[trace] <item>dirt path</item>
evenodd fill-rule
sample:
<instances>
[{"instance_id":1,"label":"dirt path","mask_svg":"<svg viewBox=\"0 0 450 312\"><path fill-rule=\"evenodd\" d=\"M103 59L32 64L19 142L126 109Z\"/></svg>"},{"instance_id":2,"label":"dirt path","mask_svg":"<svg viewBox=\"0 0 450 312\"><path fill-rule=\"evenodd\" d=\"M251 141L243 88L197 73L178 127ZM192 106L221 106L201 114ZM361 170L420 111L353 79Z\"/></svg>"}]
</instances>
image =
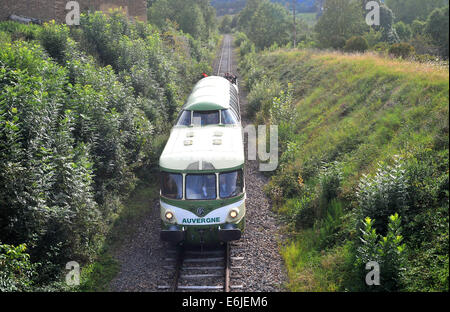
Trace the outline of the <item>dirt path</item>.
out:
<instances>
[{"instance_id":1,"label":"dirt path","mask_svg":"<svg viewBox=\"0 0 450 312\"><path fill-rule=\"evenodd\" d=\"M243 267L233 279L233 283L245 285L242 291L282 291L281 285L287 280L282 259L278 251L279 242L281 238L279 234L279 225L268 201L263 191L263 186L267 183L267 179L258 171L258 163L254 161L246 161L246 170L245 174L247 197L247 211L246 230L241 240L235 244L235 250L234 255L245 258L239 264ZM121 265L120 271L109 287L113 291L158 291L157 286L162 280L166 280L168 272L163 268L167 245L159 240L160 223L159 202L149 203L149 213L136 224L135 234L114 255ZM237 74L236 55L230 48L231 55L227 59L232 66L232 72ZM245 113L246 97L245 91L240 88L240 100L243 114ZM244 126L250 121L243 115L243 122ZM215 60L215 73L217 72L219 61ZM219 51L218 58L222 57Z\"/></svg>"}]
</instances>

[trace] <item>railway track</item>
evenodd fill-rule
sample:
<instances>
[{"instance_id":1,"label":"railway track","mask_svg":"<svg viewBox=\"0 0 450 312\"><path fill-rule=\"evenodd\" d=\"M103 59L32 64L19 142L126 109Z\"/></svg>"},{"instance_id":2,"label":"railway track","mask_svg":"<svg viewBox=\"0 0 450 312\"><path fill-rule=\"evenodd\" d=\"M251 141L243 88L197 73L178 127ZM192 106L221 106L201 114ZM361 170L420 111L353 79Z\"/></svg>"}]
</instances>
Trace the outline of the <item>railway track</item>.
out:
<instances>
[{"instance_id":1,"label":"railway track","mask_svg":"<svg viewBox=\"0 0 450 312\"><path fill-rule=\"evenodd\" d=\"M233 278L240 278L239 271L244 258L236 254L241 250L239 241L210 248L190 248L183 246L170 247L166 250L167 254L164 260L165 265L162 267L169 273L165 276L169 278L156 287L161 291L204 291L229 292L235 290L242 290L245 286L241 284L233 284ZM229 35L225 35L223 40L221 53L217 63L215 72L218 76L222 76L226 73L232 72L232 37Z\"/></svg>"},{"instance_id":2,"label":"railway track","mask_svg":"<svg viewBox=\"0 0 450 312\"><path fill-rule=\"evenodd\" d=\"M181 246L167 249L167 256L164 260L165 264L164 269L171 273L166 276L172 277L167 280L165 285L159 285L157 290L163 290L175 292L180 291L184 292L189 291L204 291L229 292L238 289L243 289L243 284L232 284L233 277L238 276L240 266L235 264L245 259L243 257L233 256L231 252L232 244L224 244L224 245L206 249L200 248L189 248Z\"/></svg>"},{"instance_id":3,"label":"railway track","mask_svg":"<svg viewBox=\"0 0 450 312\"><path fill-rule=\"evenodd\" d=\"M217 67L217 69L215 72L217 76L223 76L226 72L231 73L232 69L232 37L229 35L224 35L221 54Z\"/></svg>"}]
</instances>

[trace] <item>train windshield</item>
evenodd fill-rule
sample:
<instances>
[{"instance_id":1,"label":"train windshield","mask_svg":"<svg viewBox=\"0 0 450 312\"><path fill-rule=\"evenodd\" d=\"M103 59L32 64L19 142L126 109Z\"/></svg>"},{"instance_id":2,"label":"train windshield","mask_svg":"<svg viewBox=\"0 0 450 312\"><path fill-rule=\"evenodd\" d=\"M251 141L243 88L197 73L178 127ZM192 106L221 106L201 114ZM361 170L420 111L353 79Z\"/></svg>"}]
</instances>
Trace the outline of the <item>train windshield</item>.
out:
<instances>
[{"instance_id":1,"label":"train windshield","mask_svg":"<svg viewBox=\"0 0 450 312\"><path fill-rule=\"evenodd\" d=\"M186 199L195 200L211 200L216 199L216 174L187 174L186 177Z\"/></svg>"},{"instance_id":2,"label":"train windshield","mask_svg":"<svg viewBox=\"0 0 450 312\"><path fill-rule=\"evenodd\" d=\"M198 111L194 111L193 116L193 124L196 125L206 126L209 125L218 125L219 123L219 111L203 111L205 112Z\"/></svg>"},{"instance_id":3,"label":"train windshield","mask_svg":"<svg viewBox=\"0 0 450 312\"><path fill-rule=\"evenodd\" d=\"M178 119L177 124L177 125L190 126L191 124L191 111L185 110L183 110Z\"/></svg>"},{"instance_id":4,"label":"train windshield","mask_svg":"<svg viewBox=\"0 0 450 312\"><path fill-rule=\"evenodd\" d=\"M222 124L228 125L231 124L237 124L238 122L237 118L234 113L230 109L226 109L221 111Z\"/></svg>"},{"instance_id":5,"label":"train windshield","mask_svg":"<svg viewBox=\"0 0 450 312\"><path fill-rule=\"evenodd\" d=\"M162 196L173 199L182 199L183 193L182 195L182 191L183 179L181 174L176 174L164 172L162 172L161 175L161 192Z\"/></svg>"},{"instance_id":6,"label":"train windshield","mask_svg":"<svg viewBox=\"0 0 450 312\"><path fill-rule=\"evenodd\" d=\"M237 171L229 172L225 173L221 173L219 176L220 198L228 198L237 196L243 193L243 173L242 169Z\"/></svg>"}]
</instances>

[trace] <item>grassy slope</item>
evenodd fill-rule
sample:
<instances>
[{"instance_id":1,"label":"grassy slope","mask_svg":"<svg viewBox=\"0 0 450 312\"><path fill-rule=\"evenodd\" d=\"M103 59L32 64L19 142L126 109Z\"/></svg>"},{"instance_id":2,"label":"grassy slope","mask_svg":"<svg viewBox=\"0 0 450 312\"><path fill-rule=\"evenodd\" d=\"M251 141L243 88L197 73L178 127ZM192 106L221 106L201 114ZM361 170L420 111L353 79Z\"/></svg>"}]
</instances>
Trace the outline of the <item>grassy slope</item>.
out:
<instances>
[{"instance_id":1,"label":"grassy slope","mask_svg":"<svg viewBox=\"0 0 450 312\"><path fill-rule=\"evenodd\" d=\"M290 277L289 289L293 291L330 291L347 289L343 280L353 278L345 267L352 262L346 238L356 234L349 221L355 200L355 191L362 174L373 173L380 161L390 162L395 154L404 156L419 150L429 149L436 155L448 155L449 79L447 69L425 64L420 64L382 58L372 55L345 55L337 53L315 53L303 51L280 51L260 55L259 63L273 80L283 84L292 83L296 109L295 121L286 129L280 128L281 143L294 142L300 147L293 161L287 161L285 172L292 172L303 177L306 184L314 184L317 178L316 171L323 161L327 163L337 160L343 164L343 183L340 197L344 199L346 213L338 213L344 234L332 248L318 249L318 229L305 229L300 231L282 251ZM285 215L291 212L288 204L279 208ZM446 241L448 246L448 225Z\"/></svg>"},{"instance_id":2,"label":"grassy slope","mask_svg":"<svg viewBox=\"0 0 450 312\"><path fill-rule=\"evenodd\" d=\"M427 65L403 62L366 55L343 55L335 53L310 54L306 52L274 52L263 57L261 64L282 83L292 83L296 100L297 117L294 130L296 142L300 144L302 152L297 159L297 164L300 168L305 163L322 161L329 162L339 156L347 165L343 173L354 177L346 180L345 189L352 190L361 174L372 170L379 161L390 159L394 155L399 154L416 146L429 146L448 147L448 118L449 88L448 71Z\"/></svg>"}]
</instances>

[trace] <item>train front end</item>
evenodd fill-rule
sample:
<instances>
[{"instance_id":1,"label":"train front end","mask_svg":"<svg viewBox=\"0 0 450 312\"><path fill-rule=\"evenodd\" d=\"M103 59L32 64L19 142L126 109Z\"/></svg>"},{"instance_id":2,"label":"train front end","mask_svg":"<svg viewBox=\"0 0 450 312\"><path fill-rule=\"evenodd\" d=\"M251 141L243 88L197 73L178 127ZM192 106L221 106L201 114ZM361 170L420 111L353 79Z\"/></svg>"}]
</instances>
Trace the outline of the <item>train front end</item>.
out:
<instances>
[{"instance_id":1,"label":"train front end","mask_svg":"<svg viewBox=\"0 0 450 312\"><path fill-rule=\"evenodd\" d=\"M241 128L203 127L186 129L174 128L171 137L160 159L161 179L160 205L162 228L160 235L162 240L176 244L211 245L233 241L240 239L245 227L245 202L246 198L244 180L244 154L241 148L242 140Z\"/></svg>"}]
</instances>

